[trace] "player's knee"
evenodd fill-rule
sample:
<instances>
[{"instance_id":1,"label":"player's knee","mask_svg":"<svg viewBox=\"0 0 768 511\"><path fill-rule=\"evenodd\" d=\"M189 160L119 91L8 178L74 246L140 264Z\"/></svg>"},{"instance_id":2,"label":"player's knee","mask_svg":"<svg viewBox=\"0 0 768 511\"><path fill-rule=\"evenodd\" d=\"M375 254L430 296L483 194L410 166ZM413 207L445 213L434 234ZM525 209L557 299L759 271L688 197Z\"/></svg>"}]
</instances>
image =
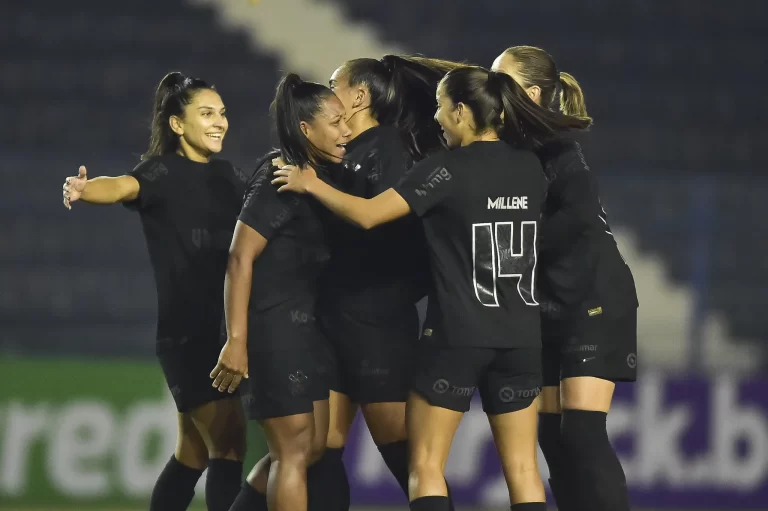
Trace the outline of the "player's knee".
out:
<instances>
[{"instance_id":1,"label":"player's knee","mask_svg":"<svg viewBox=\"0 0 768 511\"><path fill-rule=\"evenodd\" d=\"M281 425L276 425L277 435L272 435L271 448L270 453L274 461L286 461L291 463L295 462L299 463L308 464L313 452L314 428L311 420L305 420L294 418L298 420L289 420L281 421Z\"/></svg>"},{"instance_id":2,"label":"player's knee","mask_svg":"<svg viewBox=\"0 0 768 511\"><path fill-rule=\"evenodd\" d=\"M600 452L610 448L610 442L607 435L606 424L606 414L602 412L595 412L579 410L571 410L565 409L562 414L561 439L564 451L572 458L588 460Z\"/></svg>"}]
</instances>

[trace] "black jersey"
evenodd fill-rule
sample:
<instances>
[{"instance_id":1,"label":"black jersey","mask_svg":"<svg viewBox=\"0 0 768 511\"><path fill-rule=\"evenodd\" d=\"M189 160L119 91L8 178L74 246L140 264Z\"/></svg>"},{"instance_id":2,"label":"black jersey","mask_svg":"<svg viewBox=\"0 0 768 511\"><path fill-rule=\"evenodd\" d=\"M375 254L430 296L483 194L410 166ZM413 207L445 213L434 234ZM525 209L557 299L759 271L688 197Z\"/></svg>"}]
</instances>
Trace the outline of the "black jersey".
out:
<instances>
[{"instance_id":1,"label":"black jersey","mask_svg":"<svg viewBox=\"0 0 768 511\"><path fill-rule=\"evenodd\" d=\"M136 200L124 204L128 207L139 211L156 283L158 307L157 340L218 342L223 315L223 284L231 239L241 205L247 176L227 161L215 160L205 163L193 162L174 153L142 161L130 174L140 182L140 191Z\"/></svg>"},{"instance_id":2,"label":"black jersey","mask_svg":"<svg viewBox=\"0 0 768 511\"><path fill-rule=\"evenodd\" d=\"M326 305L339 308L363 318L390 320L401 316L403 310L413 307L414 303L424 296L429 282L428 258L423 229L417 216L411 215L367 232L334 216L329 232L332 255L328 270L323 279L323 301ZM333 181L340 190L360 197L371 198L396 184L413 164L412 159L397 129L390 126L378 126L364 132L347 144L347 153L342 164L334 168Z\"/></svg>"},{"instance_id":3,"label":"black jersey","mask_svg":"<svg viewBox=\"0 0 768 511\"><path fill-rule=\"evenodd\" d=\"M452 346L501 348L534 347L540 344L540 325L538 305L535 293L536 246L539 220L546 187L546 181L539 161L533 152L516 150L503 142L476 142L471 145L433 156L417 164L395 189L422 219L429 249L435 300L431 294L427 321L430 326L436 323L429 317L438 313L432 303L439 305L441 335Z\"/></svg>"},{"instance_id":4,"label":"black jersey","mask_svg":"<svg viewBox=\"0 0 768 511\"><path fill-rule=\"evenodd\" d=\"M317 292L317 280L329 256L322 218L330 215L313 197L291 193L278 193L278 187L272 185L273 173L276 169L270 161L280 153L271 153L249 181L239 220L261 234L268 242L264 250L254 261L249 311L256 314L283 304L313 301ZM322 170L318 168L318 175L323 175Z\"/></svg>"},{"instance_id":5,"label":"black jersey","mask_svg":"<svg viewBox=\"0 0 768 511\"><path fill-rule=\"evenodd\" d=\"M580 144L573 140L565 138L548 143L538 151L549 183L547 198L544 207L539 259L541 275L540 286L542 301L542 311L545 317L564 318L580 315L606 314L616 316L638 306L634 281L630 270L621 256L600 200L597 181L586 162Z\"/></svg>"}]
</instances>

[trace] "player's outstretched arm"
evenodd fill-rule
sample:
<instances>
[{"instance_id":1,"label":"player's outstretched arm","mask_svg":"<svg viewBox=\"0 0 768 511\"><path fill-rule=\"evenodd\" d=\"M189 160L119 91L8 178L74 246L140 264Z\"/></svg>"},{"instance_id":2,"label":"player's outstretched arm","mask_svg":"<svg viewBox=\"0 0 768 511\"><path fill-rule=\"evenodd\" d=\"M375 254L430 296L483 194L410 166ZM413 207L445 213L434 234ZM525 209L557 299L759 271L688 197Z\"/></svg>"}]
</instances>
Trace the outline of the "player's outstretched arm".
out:
<instances>
[{"instance_id":1,"label":"player's outstretched arm","mask_svg":"<svg viewBox=\"0 0 768 511\"><path fill-rule=\"evenodd\" d=\"M66 208L71 210L71 203L79 200L95 204L111 204L136 200L139 194L140 186L138 180L131 176L127 175L116 177L99 177L91 179L87 179L87 171L85 166L80 166L78 175L66 178L63 188L63 201Z\"/></svg>"},{"instance_id":2,"label":"player's outstretched arm","mask_svg":"<svg viewBox=\"0 0 768 511\"><path fill-rule=\"evenodd\" d=\"M393 221L409 214L411 210L408 204L395 190L390 188L373 198L366 199L343 193L318 178L314 169L309 167L302 170L294 166L285 166L274 172L275 178L272 183L279 186L279 192L293 191L297 193L307 193L312 195L334 213L364 229L370 229L379 225Z\"/></svg>"}]
</instances>

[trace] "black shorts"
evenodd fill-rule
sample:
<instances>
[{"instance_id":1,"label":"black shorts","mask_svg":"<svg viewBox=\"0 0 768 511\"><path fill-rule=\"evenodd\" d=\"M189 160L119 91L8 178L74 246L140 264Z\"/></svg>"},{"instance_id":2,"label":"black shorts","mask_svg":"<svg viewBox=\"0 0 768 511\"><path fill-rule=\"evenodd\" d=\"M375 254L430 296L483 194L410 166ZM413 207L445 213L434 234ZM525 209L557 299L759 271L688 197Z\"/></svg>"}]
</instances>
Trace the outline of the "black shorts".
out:
<instances>
[{"instance_id":1,"label":"black shorts","mask_svg":"<svg viewBox=\"0 0 768 511\"><path fill-rule=\"evenodd\" d=\"M317 329L312 313L298 313L296 306L289 308L277 308L249 321L248 360L249 378L242 381L242 402L247 417L252 420L261 420L313 412L313 401L326 400L329 396L327 371L330 357L327 342ZM308 319L299 321L296 317Z\"/></svg>"},{"instance_id":2,"label":"black shorts","mask_svg":"<svg viewBox=\"0 0 768 511\"><path fill-rule=\"evenodd\" d=\"M406 401L411 385L411 378L419 332L419 324L417 311L414 305L411 311L406 311L395 320L387 324L368 322L350 313L338 312L331 314L324 314L321 318L322 329L331 346L335 363L329 382L331 390L347 395L353 402L362 404Z\"/></svg>"},{"instance_id":3,"label":"black shorts","mask_svg":"<svg viewBox=\"0 0 768 511\"><path fill-rule=\"evenodd\" d=\"M220 392L212 386L213 381L210 377L211 371L215 368L223 344L219 344L219 339L209 340L187 340L183 338L179 340L164 340L158 341L156 352L165 377L166 382L175 402L178 411L184 413L210 402L230 398L237 395L237 393Z\"/></svg>"},{"instance_id":4,"label":"black shorts","mask_svg":"<svg viewBox=\"0 0 768 511\"><path fill-rule=\"evenodd\" d=\"M413 391L422 396L432 405L460 412L468 412L475 389L479 389L484 411L491 416L518 411L529 407L540 393L541 381L541 348L515 348L511 349L440 347L430 344L423 348L414 380Z\"/></svg>"},{"instance_id":5,"label":"black shorts","mask_svg":"<svg viewBox=\"0 0 768 511\"><path fill-rule=\"evenodd\" d=\"M601 315L569 320L542 319L543 367L543 386L557 386L565 378L588 376L616 382L632 382L636 380L637 368L637 310L633 309L620 317L605 317Z\"/></svg>"}]
</instances>

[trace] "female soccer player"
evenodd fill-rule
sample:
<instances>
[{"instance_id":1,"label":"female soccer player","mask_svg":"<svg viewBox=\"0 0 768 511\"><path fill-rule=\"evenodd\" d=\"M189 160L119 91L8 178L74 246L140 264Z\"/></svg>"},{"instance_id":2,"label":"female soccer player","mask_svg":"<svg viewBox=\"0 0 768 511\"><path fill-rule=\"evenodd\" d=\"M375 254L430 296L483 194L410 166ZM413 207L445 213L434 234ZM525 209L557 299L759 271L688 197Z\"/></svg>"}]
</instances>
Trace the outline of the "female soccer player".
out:
<instances>
[{"instance_id":1,"label":"female soccer player","mask_svg":"<svg viewBox=\"0 0 768 511\"><path fill-rule=\"evenodd\" d=\"M209 510L227 511L239 491L245 445L245 423L239 398L211 388L209 373L221 350L220 333L223 316L223 284L229 244L245 188L246 177L227 161L211 159L221 150L228 126L224 104L214 87L203 81L174 72L164 77L157 88L154 105L150 146L137 167L125 176L88 179L85 166L80 167L78 176L67 178L63 188L64 204L68 208L77 200L98 204L121 203L139 212L155 276L158 301L157 354L178 411L178 438L175 452L158 479L151 497L151 511L173 511L186 509L193 498L195 484L207 466L206 500Z\"/></svg>"},{"instance_id":2,"label":"female soccer player","mask_svg":"<svg viewBox=\"0 0 768 511\"><path fill-rule=\"evenodd\" d=\"M279 83L273 105L281 152L267 155L248 187L232 241L225 283L225 308L227 339L218 364L211 374L215 387L234 389L245 375L250 375L243 400L249 419L258 420L263 428L269 445L269 455L253 469L231 510L242 511L263 508L265 493L270 511L307 510L307 468L323 454L328 432L328 384L325 376L328 348L315 323L317 280L329 255L322 218L329 215L314 199L294 194L280 195L270 183L272 176L272 159L279 154L285 161L299 165L313 164L322 174L329 163L340 163L351 132L345 123L343 105L330 89L320 84L302 81L297 74L289 74Z\"/></svg>"},{"instance_id":3,"label":"female soccer player","mask_svg":"<svg viewBox=\"0 0 768 511\"><path fill-rule=\"evenodd\" d=\"M430 256L433 285L424 333L427 346L419 364L407 408L410 467L409 490L412 510L443 511L450 507L443 473L455 432L477 386L494 435L515 511L545 510L544 491L536 464L536 397L539 393L541 352L539 314L534 294L537 226L546 185L537 156L519 148L538 145L565 128L584 128L587 122L537 107L508 76L471 66L449 72L438 86L436 116L453 151L437 154L415 165L400 183L371 199L356 198L338 191L320 181L310 166L301 172L295 167L278 170L273 181L281 190L312 194L332 211L366 229L392 221L413 212L423 220Z\"/></svg>"},{"instance_id":4,"label":"female soccer player","mask_svg":"<svg viewBox=\"0 0 768 511\"><path fill-rule=\"evenodd\" d=\"M538 151L549 182L548 196L545 204L539 257L542 295L543 387L541 399L539 441L550 470L550 484L560 510L627 511L629 506L624 472L607 436L606 417L617 381L636 381L637 298L632 274L620 254L600 201L597 182L586 163L580 145L572 139L562 138L547 144ZM581 87L571 74L558 72L552 57L541 48L518 46L504 50L492 67L511 76L537 104L589 121Z\"/></svg>"},{"instance_id":5,"label":"female soccer player","mask_svg":"<svg viewBox=\"0 0 768 511\"><path fill-rule=\"evenodd\" d=\"M367 232L336 217L330 230L331 262L322 282L318 318L334 350L336 365L331 384L329 438L323 461L326 471L334 471L342 484L311 485L320 489L321 495L313 497L325 503L323 510L342 511L349 508L349 489L341 458L352 421L359 405L372 436L390 470L407 495L408 476L405 408L415 350L419 335L418 315L414 303L426 295L428 264L424 233L417 217L410 215L373 232ZM334 176L335 187L357 196L371 198L397 183L414 161L443 146L439 126L433 119L435 90L444 73L403 57L388 55L379 60L364 58L347 61L332 74L329 85L345 106L347 122L352 133L343 162Z\"/></svg>"}]
</instances>

